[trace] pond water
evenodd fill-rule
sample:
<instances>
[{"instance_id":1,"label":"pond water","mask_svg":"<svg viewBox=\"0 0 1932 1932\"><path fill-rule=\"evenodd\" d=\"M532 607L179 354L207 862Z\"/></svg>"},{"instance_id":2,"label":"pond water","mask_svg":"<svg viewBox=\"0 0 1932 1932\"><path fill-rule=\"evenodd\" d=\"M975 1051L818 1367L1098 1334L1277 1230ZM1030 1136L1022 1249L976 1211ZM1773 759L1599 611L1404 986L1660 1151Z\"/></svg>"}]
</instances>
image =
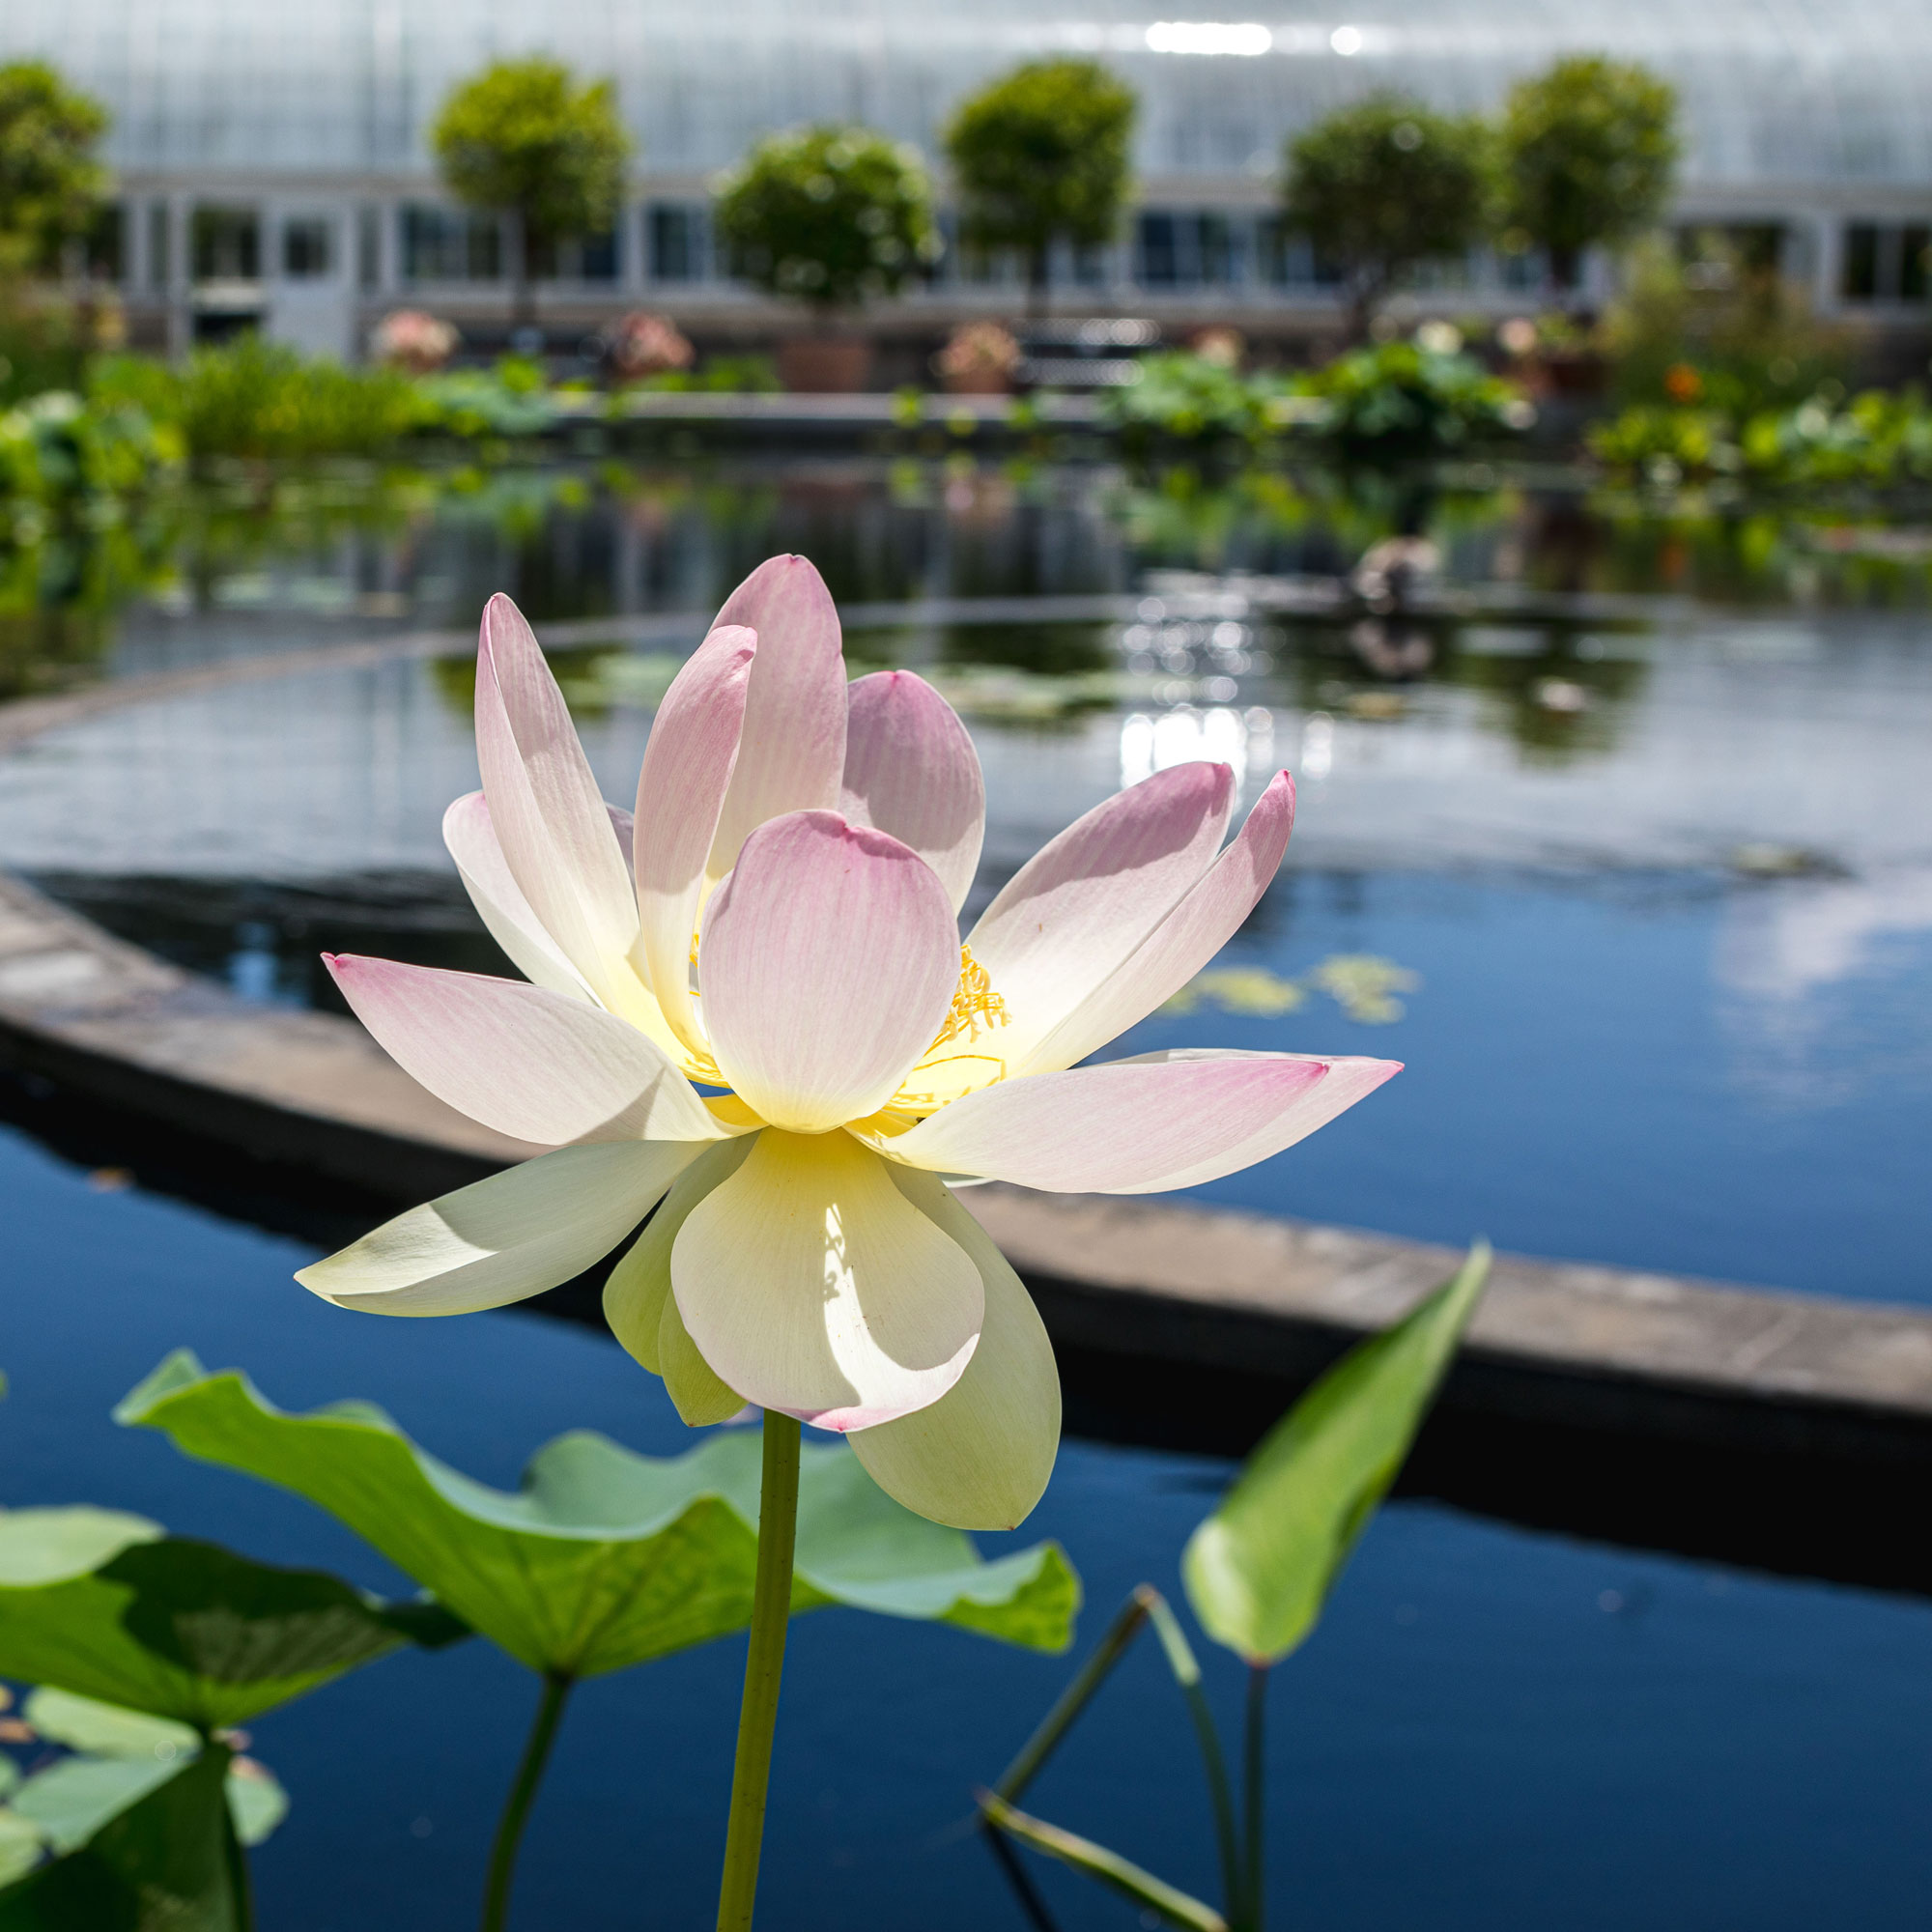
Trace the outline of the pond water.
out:
<instances>
[{"instance_id":1,"label":"pond water","mask_svg":"<svg viewBox=\"0 0 1932 1932\"><path fill-rule=\"evenodd\" d=\"M1381 1054L1409 1063L1403 1077L1301 1150L1204 1190L1208 1198L1459 1243L1479 1231L1508 1248L1848 1295L1932 1301L1932 1191L1923 1184L1932 1105L1932 664L1919 564L1875 577L1845 536L1784 539L1783 604L1769 609L1631 586L1673 575L1699 586L1696 555L1524 499L1443 512L1447 616L1426 621L1311 614L1310 585L1376 533L1313 501L1291 507L1245 483L1202 499L1077 469L1028 474L856 463L725 470L708 488L661 476L505 480L437 499L403 522L254 554L125 622L109 665L119 674L366 637L400 620L469 622L488 588L509 585L559 640L554 658L608 796L627 801L658 699L710 609L755 557L787 544L819 557L854 614L852 660L917 665L966 713L986 769L992 808L979 902L1049 836L1122 783L1187 757L1229 758L1253 796L1279 764L1297 772L1300 814L1286 868L1188 1013L1151 1019L1120 1050L1186 1042ZM474 785L470 648L460 635L426 655L235 682L94 718L0 759L0 859L118 929L264 1000L328 1003L323 948L502 970L459 891L437 831L444 804ZM1702 567L1729 597L1738 575Z\"/></svg>"},{"instance_id":2,"label":"pond water","mask_svg":"<svg viewBox=\"0 0 1932 1932\"><path fill-rule=\"evenodd\" d=\"M1381 529L1366 509L1248 479L1224 486L952 463L803 462L492 479L374 497L300 524L196 526L158 583L101 624L22 647L21 690L463 624L498 586L565 634L556 661L609 795L627 796L656 697L724 589L772 550L812 554L847 604L898 606L851 635L854 659L916 663L963 705L987 769L993 813L980 900L1042 839L1121 783L1178 757L1229 757L1253 795L1279 762L1298 771L1303 806L1288 867L1187 1012L1156 1015L1118 1050L1194 1042L1389 1054L1406 1074L1301 1150L1204 1192L1248 1206L1416 1235L1851 1294L1930 1302L1927 1100L1932 1099L1932 678L1922 551L1802 529L1624 525L1532 497L1445 507L1446 578L1462 614L1415 626L1306 615L1308 579L1346 566ZM1410 1499L1378 1518L1316 1636L1273 1687L1274 1922L1342 1927L1919 1924L1932 1876L1932 1605L1542 1535ZM312 1300L287 1279L318 1246L124 1183L109 1122L81 1164L0 1127L0 1197L10 1217L0 1446L8 1502L99 1501L384 1589L401 1581L316 1512L109 1423L110 1405L174 1346L243 1368L283 1406L365 1395L456 1465L506 1486L539 1441L584 1425L655 1454L689 1442L653 1383L602 1336L518 1311L440 1322L366 1322ZM117 928L266 1001L317 1003L324 946L493 969L436 838L442 805L474 784L466 655L455 646L227 683L86 719L0 757L0 859ZM972 1785L994 1776L1067 1675L1067 1662L835 1610L795 1628L765 1871L774 1926L1020 1927L1024 1918L968 1825ZM470 1923L487 1838L533 1698L519 1671L473 1644L437 1658L395 1658L262 1723L255 1746L294 1793L292 1819L258 1857L265 1926L298 1932ZM525 1858L522 1924L683 1927L709 1911L742 1647L724 1644L588 1688L574 1706ZM1208 1831L1183 1714L1150 1653L1136 1658L1036 1791L1040 1811L1209 1890ZM1134 1582L1177 1590L1179 1549L1229 1472L1213 1459L1073 1440L1025 1537L1059 1536L1087 1580L1086 1642ZM1050 1868L1038 1880L1066 1932L1133 1924L1130 1909ZM1015 621L932 600L1053 599ZM1217 1654L1210 1688L1232 1721L1240 1672Z\"/></svg>"},{"instance_id":3,"label":"pond water","mask_svg":"<svg viewBox=\"0 0 1932 1932\"><path fill-rule=\"evenodd\" d=\"M1757 1932L1919 1927L1932 1876L1932 1605L1534 1535L1424 1503L1397 1502L1378 1518L1313 1641L1276 1675L1272 1705L1272 1918L1281 1925L1488 1932L1498 1926L1749 1925ZM189 1345L211 1365L242 1364L285 1406L368 1396L457 1466L507 1487L531 1448L566 1427L591 1426L653 1454L689 1443L652 1380L592 1332L516 1312L421 1323L361 1320L313 1300L288 1279L317 1249L134 1190L112 1193L17 1135L0 1130L0 1189L10 1222L0 1463L10 1502L109 1501L273 1561L325 1565L373 1588L404 1588L365 1548L300 1501L184 1459L152 1432L117 1430L106 1411L168 1349ZM944 1631L826 1610L794 1628L763 1881L769 1922L788 1932L868 1926L956 1932L1025 1926L992 1861L968 1829L972 1787L997 1775L1071 1667ZM294 1810L257 1859L264 1932L441 1932L472 1923L489 1832L534 1700L531 1680L480 1644L431 1657L395 1657L256 1724L253 1749L291 1788ZM743 1646L724 1643L583 1688L573 1704L524 1858L520 1924L611 1932L708 1923ZM1212 1889L1208 1819L1183 1712L1149 1649L1133 1659L1035 1791L1041 1812L1122 1847L1179 1883ZM1046 1498L1020 1537L1061 1537L1086 1579L1085 1641L1139 1580L1178 1593L1178 1552L1228 1471L1209 1460L1069 1442ZM1041 1866L1037 1877L1065 1932L1131 1927L1132 1911L1069 1875ZM1231 1658L1208 1655L1209 1688L1232 1725L1242 1675Z\"/></svg>"}]
</instances>

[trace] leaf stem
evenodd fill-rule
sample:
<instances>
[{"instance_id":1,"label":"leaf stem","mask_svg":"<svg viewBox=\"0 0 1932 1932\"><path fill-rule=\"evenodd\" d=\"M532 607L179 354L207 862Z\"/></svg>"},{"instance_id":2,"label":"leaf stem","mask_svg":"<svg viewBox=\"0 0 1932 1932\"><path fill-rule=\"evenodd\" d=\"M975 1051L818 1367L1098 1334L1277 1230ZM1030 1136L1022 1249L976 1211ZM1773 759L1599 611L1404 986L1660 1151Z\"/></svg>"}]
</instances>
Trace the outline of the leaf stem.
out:
<instances>
[{"instance_id":1,"label":"leaf stem","mask_svg":"<svg viewBox=\"0 0 1932 1932\"><path fill-rule=\"evenodd\" d=\"M994 1785L993 1794L1010 1805L1020 1797L1132 1642L1159 1596L1148 1585L1138 1586L1106 1630L1094 1651Z\"/></svg>"},{"instance_id":2,"label":"leaf stem","mask_svg":"<svg viewBox=\"0 0 1932 1932\"><path fill-rule=\"evenodd\" d=\"M1250 1663L1246 1699L1244 1751L1246 1870L1239 1922L1245 1932L1263 1932L1264 1916L1264 1704L1270 1666L1256 1661Z\"/></svg>"},{"instance_id":3,"label":"leaf stem","mask_svg":"<svg viewBox=\"0 0 1932 1932\"><path fill-rule=\"evenodd\" d=\"M1217 1844L1227 1916L1236 1924L1245 1923L1244 1882L1237 1841L1237 1829L1230 1777L1216 1726L1203 1687L1201 1669L1178 1618L1163 1597L1153 1594L1148 1610L1172 1673L1186 1699L1197 1735L1216 1826Z\"/></svg>"},{"instance_id":4,"label":"leaf stem","mask_svg":"<svg viewBox=\"0 0 1932 1932\"><path fill-rule=\"evenodd\" d=\"M759 1529L753 1605L717 1921L719 1932L748 1932L752 1925L791 1595L799 1480L801 1427L797 1419L768 1410L764 1417Z\"/></svg>"},{"instance_id":5,"label":"leaf stem","mask_svg":"<svg viewBox=\"0 0 1932 1932\"><path fill-rule=\"evenodd\" d=\"M1171 1886L1105 1847L1014 1808L992 1792L979 1793L979 1804L992 1825L1041 1851L1089 1874L1184 1932L1230 1932L1228 1921L1212 1908Z\"/></svg>"},{"instance_id":6,"label":"leaf stem","mask_svg":"<svg viewBox=\"0 0 1932 1932\"><path fill-rule=\"evenodd\" d=\"M222 1777L219 1785L225 1854L229 1871L235 1932L255 1932L255 1913L251 1871L247 1851L241 1841L233 1810L228 1799L227 1776L234 1755L232 1747L209 1739L204 1733L204 1750L216 1749L223 1753Z\"/></svg>"},{"instance_id":7,"label":"leaf stem","mask_svg":"<svg viewBox=\"0 0 1932 1932\"><path fill-rule=\"evenodd\" d=\"M575 1680L554 1672L544 1673L541 1698L495 1836L487 1877L480 1932L502 1932L506 1924L517 1858L533 1799L545 1772L566 1700Z\"/></svg>"}]
</instances>

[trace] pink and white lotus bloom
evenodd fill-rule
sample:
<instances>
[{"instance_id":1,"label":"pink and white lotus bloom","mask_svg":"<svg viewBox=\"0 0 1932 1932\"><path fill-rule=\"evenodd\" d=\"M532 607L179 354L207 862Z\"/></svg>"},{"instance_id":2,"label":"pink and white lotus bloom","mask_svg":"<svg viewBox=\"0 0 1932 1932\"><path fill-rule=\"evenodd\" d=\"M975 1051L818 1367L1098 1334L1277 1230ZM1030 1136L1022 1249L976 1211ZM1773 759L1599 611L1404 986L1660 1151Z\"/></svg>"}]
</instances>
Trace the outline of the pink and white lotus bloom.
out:
<instances>
[{"instance_id":1,"label":"pink and white lotus bloom","mask_svg":"<svg viewBox=\"0 0 1932 1932\"><path fill-rule=\"evenodd\" d=\"M1189 1049L1077 1065L1179 990L1238 929L1275 872L1292 828L1293 784L1279 774L1224 851L1236 779L1213 762L1170 768L1108 800L1052 840L1005 886L962 943L956 918L976 873L985 818L982 776L967 730L933 688L905 670L847 680L835 607L808 561L780 556L741 584L662 701L642 761L634 820L604 803L536 639L507 598L493 598L482 622L474 711L483 788L449 808L444 836L481 917L526 982L339 955L327 963L375 1039L430 1092L493 1129L554 1150L404 1214L298 1277L336 1304L398 1315L461 1314L534 1296L599 1262L650 1217L608 1278L604 1303L612 1330L694 1425L725 1419L748 1401L843 1433L878 1483L918 1513L968 1528L1011 1527L1043 1492L1058 1449L1061 1400L1051 1347L1026 1290L949 1185L992 1179L1039 1189L1138 1193L1190 1186L1261 1161L1305 1137L1398 1070L1393 1062Z\"/></svg>"}]
</instances>

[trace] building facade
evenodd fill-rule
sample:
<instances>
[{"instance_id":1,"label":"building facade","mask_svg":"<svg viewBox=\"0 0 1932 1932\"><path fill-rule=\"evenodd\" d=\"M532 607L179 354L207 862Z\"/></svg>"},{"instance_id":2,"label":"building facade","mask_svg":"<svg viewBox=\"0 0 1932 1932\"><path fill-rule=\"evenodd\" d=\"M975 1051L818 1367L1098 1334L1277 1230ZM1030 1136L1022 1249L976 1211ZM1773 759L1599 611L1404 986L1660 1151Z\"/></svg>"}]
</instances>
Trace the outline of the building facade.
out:
<instances>
[{"instance_id":1,"label":"building facade","mask_svg":"<svg viewBox=\"0 0 1932 1932\"><path fill-rule=\"evenodd\" d=\"M1683 101L1687 155L1674 219L1682 228L1730 231L1809 289L1818 309L1910 334L1926 327L1932 217L1932 10L1912 0L1377 0L1361 18L1161 19L1132 0L981 0L947 14L893 0L723 0L700 10L662 0L323 0L275 9L252 0L12 0L0 14L0 58L45 57L110 107L117 197L91 259L122 287L137 341L177 350L248 325L313 350L353 356L380 316L404 303L446 315L479 342L507 329L507 235L496 219L460 209L440 189L426 133L448 88L493 58L539 50L615 82L639 156L615 231L563 247L541 285L541 311L554 341L648 305L714 344L754 343L800 320L729 280L711 240L709 181L766 130L809 121L860 119L936 155L938 132L957 99L1021 59L1072 51L1111 63L1141 96L1135 205L1120 241L1055 264L1056 308L1146 315L1174 328L1228 320L1262 337L1333 329L1337 298L1273 213L1284 140L1336 105L1393 89L1451 110L1493 109L1512 81L1571 51L1640 60L1672 80ZM1013 270L950 252L931 287L879 312L874 327L920 336L962 316L1013 307ZM1537 264L1480 259L1435 296L1439 306L1524 307L1536 299Z\"/></svg>"}]
</instances>

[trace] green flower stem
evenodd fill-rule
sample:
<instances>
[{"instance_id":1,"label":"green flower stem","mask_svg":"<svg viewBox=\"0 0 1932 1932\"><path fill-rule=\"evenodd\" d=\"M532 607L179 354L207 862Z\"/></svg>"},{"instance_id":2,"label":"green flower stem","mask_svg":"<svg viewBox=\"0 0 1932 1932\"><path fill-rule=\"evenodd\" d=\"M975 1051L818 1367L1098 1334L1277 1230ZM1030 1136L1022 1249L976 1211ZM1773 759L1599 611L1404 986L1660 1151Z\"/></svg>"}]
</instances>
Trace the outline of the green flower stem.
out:
<instances>
[{"instance_id":1,"label":"green flower stem","mask_svg":"<svg viewBox=\"0 0 1932 1932\"><path fill-rule=\"evenodd\" d=\"M1141 1585L1130 1595L1092 1655L993 1787L995 1796L1009 1805L1018 1800L1132 1642L1159 1596L1149 1586Z\"/></svg>"},{"instance_id":2,"label":"green flower stem","mask_svg":"<svg viewBox=\"0 0 1932 1932\"><path fill-rule=\"evenodd\" d=\"M764 1416L759 1531L753 1605L717 1922L719 1932L748 1932L752 1925L791 1595L799 1481L801 1427L796 1419L768 1410Z\"/></svg>"},{"instance_id":3,"label":"green flower stem","mask_svg":"<svg viewBox=\"0 0 1932 1932\"><path fill-rule=\"evenodd\" d=\"M480 1932L502 1932L506 1924L517 1857L530 1808L547 1765L573 1679L559 1674L545 1673L541 1699L495 1837L487 1878Z\"/></svg>"},{"instance_id":4,"label":"green flower stem","mask_svg":"<svg viewBox=\"0 0 1932 1932\"><path fill-rule=\"evenodd\" d=\"M1186 1699L1197 1735L1214 1816L1226 1909L1230 1918L1240 1924L1247 1916L1243 1908L1244 1883L1237 1842L1237 1829L1230 1778L1218 1733L1202 1684L1202 1671L1179 1623L1165 1599L1154 1593L1148 1610L1172 1673Z\"/></svg>"},{"instance_id":5,"label":"green flower stem","mask_svg":"<svg viewBox=\"0 0 1932 1932\"><path fill-rule=\"evenodd\" d=\"M1236 1919L1245 1932L1263 1932L1264 1916L1264 1705L1269 1670L1268 1664L1257 1662L1250 1664L1246 1702L1244 1742L1246 1870L1242 1903Z\"/></svg>"},{"instance_id":6,"label":"green flower stem","mask_svg":"<svg viewBox=\"0 0 1932 1932\"><path fill-rule=\"evenodd\" d=\"M240 1839L232 1807L229 1804L226 1779L234 1755L233 1747L203 1733L203 1750L219 1752L223 1760L221 1802L224 1850L229 1872L235 1932L254 1932L255 1917L252 1879L247 1851Z\"/></svg>"}]
</instances>

